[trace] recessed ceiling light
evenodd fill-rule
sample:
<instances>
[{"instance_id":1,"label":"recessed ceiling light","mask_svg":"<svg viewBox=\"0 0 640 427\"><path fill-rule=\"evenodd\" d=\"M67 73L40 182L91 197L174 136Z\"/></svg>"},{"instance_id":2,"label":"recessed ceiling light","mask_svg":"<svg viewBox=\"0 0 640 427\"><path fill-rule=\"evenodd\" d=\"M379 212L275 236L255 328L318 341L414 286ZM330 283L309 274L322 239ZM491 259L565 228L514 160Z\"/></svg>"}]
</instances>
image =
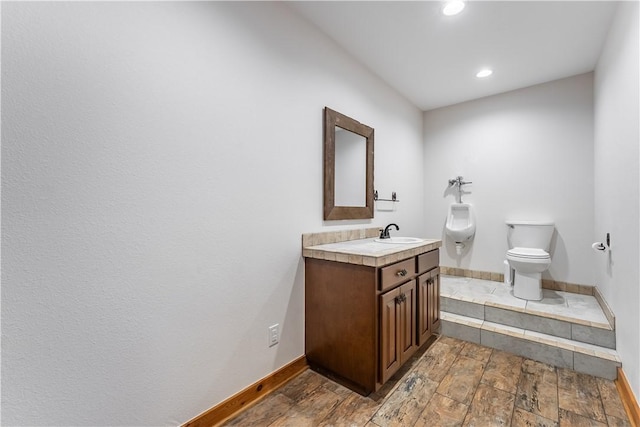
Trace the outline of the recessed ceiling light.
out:
<instances>
[{"instance_id":1,"label":"recessed ceiling light","mask_svg":"<svg viewBox=\"0 0 640 427\"><path fill-rule=\"evenodd\" d=\"M493 71L490 69L483 69L478 72L477 71L476 77L481 78L485 78L491 75L492 75Z\"/></svg>"},{"instance_id":2,"label":"recessed ceiling light","mask_svg":"<svg viewBox=\"0 0 640 427\"><path fill-rule=\"evenodd\" d=\"M452 0L446 2L442 9L442 13L446 16L451 16L459 14L465 7L465 2L461 0Z\"/></svg>"}]
</instances>

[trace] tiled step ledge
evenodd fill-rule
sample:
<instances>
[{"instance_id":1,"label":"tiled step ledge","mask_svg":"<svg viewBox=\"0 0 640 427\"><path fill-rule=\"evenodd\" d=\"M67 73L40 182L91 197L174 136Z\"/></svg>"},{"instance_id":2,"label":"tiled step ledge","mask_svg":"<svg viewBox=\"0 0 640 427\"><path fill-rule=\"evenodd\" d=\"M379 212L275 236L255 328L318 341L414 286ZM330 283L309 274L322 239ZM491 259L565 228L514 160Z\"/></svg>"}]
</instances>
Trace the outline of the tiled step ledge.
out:
<instances>
[{"instance_id":1,"label":"tiled step ledge","mask_svg":"<svg viewBox=\"0 0 640 427\"><path fill-rule=\"evenodd\" d=\"M482 301L458 295L453 296L441 295L441 309L447 312L505 325L517 328L525 328L532 331L603 347L616 349L615 332L608 323L595 322L561 315L505 305L492 301Z\"/></svg>"},{"instance_id":2,"label":"tiled step ledge","mask_svg":"<svg viewBox=\"0 0 640 427\"><path fill-rule=\"evenodd\" d=\"M569 369L612 380L617 379L617 368L621 366L620 358L615 350L527 330L503 325L470 317L453 314L442 311L441 316L441 334L512 353L555 366Z\"/></svg>"},{"instance_id":3,"label":"tiled step ledge","mask_svg":"<svg viewBox=\"0 0 640 427\"><path fill-rule=\"evenodd\" d=\"M451 267L441 266L441 274L454 276L474 278L502 282L504 281L504 273L499 273L482 271L459 268ZM563 282L546 279L542 279L542 288L547 289L568 292L593 296L595 287L591 285L586 285Z\"/></svg>"},{"instance_id":4,"label":"tiled step ledge","mask_svg":"<svg viewBox=\"0 0 640 427\"><path fill-rule=\"evenodd\" d=\"M597 286L585 285L563 282L546 279L542 279L542 288L546 289L594 296L600 305L612 328L615 329L615 317L611 309L604 299ZM452 267L440 266L442 275L466 277L500 282L504 282L504 273L489 272Z\"/></svg>"}]
</instances>

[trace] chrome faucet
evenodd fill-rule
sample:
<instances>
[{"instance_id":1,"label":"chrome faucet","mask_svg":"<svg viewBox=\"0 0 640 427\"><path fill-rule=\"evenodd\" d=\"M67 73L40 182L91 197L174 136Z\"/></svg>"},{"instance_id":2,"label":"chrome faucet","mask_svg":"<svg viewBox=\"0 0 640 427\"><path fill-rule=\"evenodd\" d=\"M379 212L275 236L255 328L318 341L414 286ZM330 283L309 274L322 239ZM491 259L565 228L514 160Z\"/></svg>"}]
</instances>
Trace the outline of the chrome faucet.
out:
<instances>
[{"instance_id":1,"label":"chrome faucet","mask_svg":"<svg viewBox=\"0 0 640 427\"><path fill-rule=\"evenodd\" d=\"M384 230L381 230L380 239L388 239L391 237L389 233L389 228L393 226L394 227L395 227L397 231L399 231L399 227L397 224L393 223L392 223L388 225L387 225Z\"/></svg>"}]
</instances>

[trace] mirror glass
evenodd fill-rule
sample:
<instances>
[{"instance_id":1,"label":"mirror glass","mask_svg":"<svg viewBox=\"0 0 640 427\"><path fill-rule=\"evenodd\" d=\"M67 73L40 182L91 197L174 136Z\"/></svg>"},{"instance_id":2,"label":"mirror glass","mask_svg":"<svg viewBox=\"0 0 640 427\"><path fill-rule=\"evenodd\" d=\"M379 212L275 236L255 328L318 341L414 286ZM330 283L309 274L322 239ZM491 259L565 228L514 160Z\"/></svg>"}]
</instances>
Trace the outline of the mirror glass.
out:
<instances>
[{"instance_id":1,"label":"mirror glass","mask_svg":"<svg viewBox=\"0 0 640 427\"><path fill-rule=\"evenodd\" d=\"M324 219L329 220L373 218L373 179L374 129L347 116L325 107L324 114Z\"/></svg>"},{"instance_id":2,"label":"mirror glass","mask_svg":"<svg viewBox=\"0 0 640 427\"><path fill-rule=\"evenodd\" d=\"M366 207L366 138L362 136L336 126L335 129L335 206L343 206Z\"/></svg>"}]
</instances>

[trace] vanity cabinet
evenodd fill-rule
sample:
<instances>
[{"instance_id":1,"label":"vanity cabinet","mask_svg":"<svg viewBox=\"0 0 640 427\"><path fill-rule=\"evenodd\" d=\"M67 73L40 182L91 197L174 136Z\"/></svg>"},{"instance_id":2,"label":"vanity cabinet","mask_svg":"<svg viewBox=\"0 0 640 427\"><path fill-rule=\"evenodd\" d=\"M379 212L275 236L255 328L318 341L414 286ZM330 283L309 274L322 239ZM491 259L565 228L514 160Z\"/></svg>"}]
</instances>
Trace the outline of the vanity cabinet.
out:
<instances>
[{"instance_id":1,"label":"vanity cabinet","mask_svg":"<svg viewBox=\"0 0 640 427\"><path fill-rule=\"evenodd\" d=\"M440 268L433 268L432 270L419 276L417 280L418 286L418 345L424 344L431 335L440 328L440 304L439 300L440 290Z\"/></svg>"},{"instance_id":2,"label":"vanity cabinet","mask_svg":"<svg viewBox=\"0 0 640 427\"><path fill-rule=\"evenodd\" d=\"M439 253L437 249L378 267L306 257L305 262L305 351L307 360L311 368L339 382L361 394L366 395L380 388L428 339L439 326Z\"/></svg>"},{"instance_id":3,"label":"vanity cabinet","mask_svg":"<svg viewBox=\"0 0 640 427\"><path fill-rule=\"evenodd\" d=\"M380 305L381 309L380 320L381 383L385 382L414 354L418 347L416 340L416 287L413 280L385 293L380 296Z\"/></svg>"}]
</instances>

